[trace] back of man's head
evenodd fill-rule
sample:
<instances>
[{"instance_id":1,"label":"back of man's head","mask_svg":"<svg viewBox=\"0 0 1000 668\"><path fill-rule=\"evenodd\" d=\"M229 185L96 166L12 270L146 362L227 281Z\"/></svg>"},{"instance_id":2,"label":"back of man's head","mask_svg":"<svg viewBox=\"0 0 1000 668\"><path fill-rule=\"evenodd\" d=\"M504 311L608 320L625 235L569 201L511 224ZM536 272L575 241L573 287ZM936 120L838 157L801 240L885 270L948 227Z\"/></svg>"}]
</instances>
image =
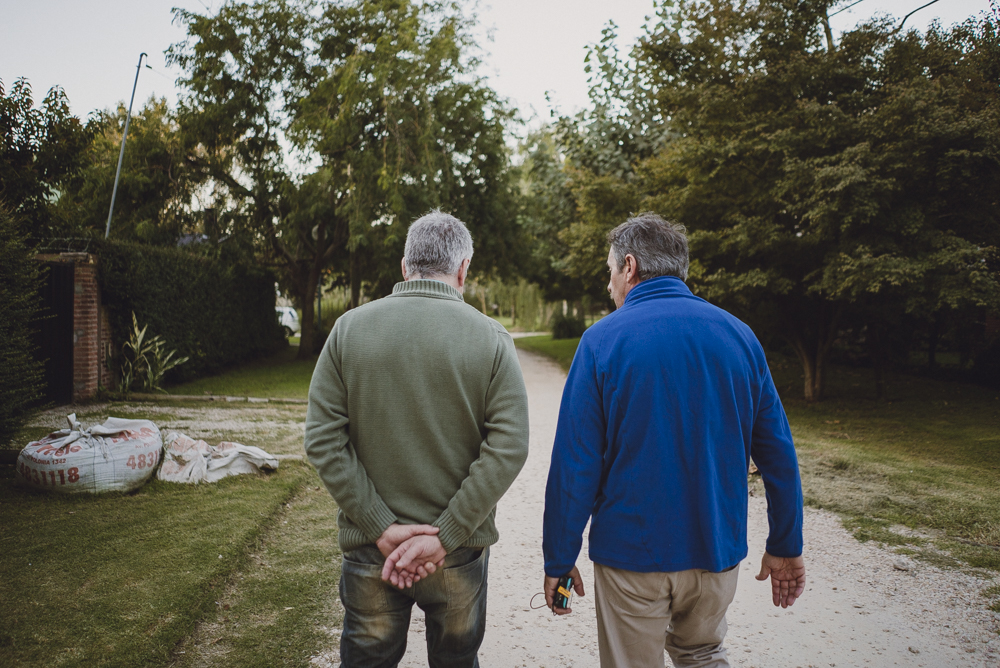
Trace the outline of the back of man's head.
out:
<instances>
[{"instance_id":1,"label":"back of man's head","mask_svg":"<svg viewBox=\"0 0 1000 668\"><path fill-rule=\"evenodd\" d=\"M635 258L637 266L637 279L641 281L661 276L674 276L686 281L688 272L689 260L688 247L685 228L679 224L671 222L652 212L643 212L629 219L609 232L607 237L619 271L624 267L626 255L631 255Z\"/></svg>"},{"instance_id":2,"label":"back of man's head","mask_svg":"<svg viewBox=\"0 0 1000 668\"><path fill-rule=\"evenodd\" d=\"M411 278L428 278L434 276L453 276L457 274L463 262L472 258L473 252L473 240L464 223L452 215L435 210L426 214L414 222L408 230L404 253L407 276Z\"/></svg>"}]
</instances>

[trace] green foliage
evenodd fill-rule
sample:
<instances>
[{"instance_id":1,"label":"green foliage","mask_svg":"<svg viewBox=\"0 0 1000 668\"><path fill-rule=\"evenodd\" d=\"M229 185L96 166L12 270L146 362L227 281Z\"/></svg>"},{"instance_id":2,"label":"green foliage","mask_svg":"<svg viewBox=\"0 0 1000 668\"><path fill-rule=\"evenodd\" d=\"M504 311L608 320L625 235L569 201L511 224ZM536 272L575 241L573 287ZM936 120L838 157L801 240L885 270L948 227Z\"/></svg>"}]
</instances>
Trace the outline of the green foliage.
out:
<instances>
[{"instance_id":1,"label":"green foliage","mask_svg":"<svg viewBox=\"0 0 1000 668\"><path fill-rule=\"evenodd\" d=\"M188 357L174 358L175 350L165 353L165 341L158 335L146 339L147 326L140 328L134 312L128 340L122 345L119 391L123 396L127 396L136 380L141 380L143 389L150 392L156 390L165 392L160 385L165 373L171 369L187 361Z\"/></svg>"},{"instance_id":2,"label":"green foliage","mask_svg":"<svg viewBox=\"0 0 1000 668\"><path fill-rule=\"evenodd\" d=\"M196 217L189 208L196 177L188 168L182 131L166 100L151 98L144 107L134 112L131 118L110 231L111 238L163 245L175 245L181 234L195 230ZM92 138L83 156L87 168L67 181L55 206L61 217L75 219L79 228L103 236L106 225L127 112L123 102L113 111L99 111L92 114L86 128Z\"/></svg>"},{"instance_id":3,"label":"green foliage","mask_svg":"<svg viewBox=\"0 0 1000 668\"><path fill-rule=\"evenodd\" d=\"M527 337L514 339L515 346L536 352L551 358L564 370L568 372L579 343L579 339L554 339L550 334L541 336Z\"/></svg>"},{"instance_id":4,"label":"green foliage","mask_svg":"<svg viewBox=\"0 0 1000 668\"><path fill-rule=\"evenodd\" d=\"M555 230L564 255L550 264L597 291L604 278L605 233L637 210L652 210L683 223L690 230L692 289L749 322L765 340L782 339L801 359L806 397L822 397L824 366L837 337L862 346L878 368L897 350L915 345L914 331L935 339L951 337L973 353L987 345L981 334L986 313L1000 307L1000 95L1000 39L992 19L976 19L952 28L900 33L881 18L844 34L838 46L823 37L826 2L694 0L663 4L628 60L619 57L612 29L591 53L593 110L559 121L553 130L563 178L553 178L551 158L540 170L542 151L535 149L528 193L534 229ZM572 206L552 206L568 196ZM552 247L552 232L540 234Z\"/></svg>"},{"instance_id":5,"label":"green foliage","mask_svg":"<svg viewBox=\"0 0 1000 668\"><path fill-rule=\"evenodd\" d=\"M38 326L37 316L41 305L38 296L40 264L33 259L33 253L15 224L12 215L0 205L0 320L0 449L10 442L30 415L32 406L43 396L44 380L43 365L32 358L33 343L32 326Z\"/></svg>"},{"instance_id":6,"label":"green foliage","mask_svg":"<svg viewBox=\"0 0 1000 668\"><path fill-rule=\"evenodd\" d=\"M34 108L31 87L26 79L20 77L6 93L0 80L0 200L20 222L23 231L37 237L64 235L76 230L73 218L53 215L49 201L55 191L81 168L84 150L90 135L77 118L71 115L67 98L60 87L52 87L39 108Z\"/></svg>"},{"instance_id":7,"label":"green foliage","mask_svg":"<svg viewBox=\"0 0 1000 668\"><path fill-rule=\"evenodd\" d=\"M654 83L663 113L686 132L636 169L647 207L683 221L691 231L691 250L699 264L692 281L701 296L730 308L760 331L782 337L804 364L806 397L817 400L823 393L823 368L830 346L847 323L866 330L874 359L886 353L878 332L908 316L923 318L1000 307L1000 275L996 249L1000 242L1000 105L996 64L1000 43L992 23L971 21L946 31L933 26L926 35L896 33L886 21L871 22L844 34L838 47L823 43L820 27L825 5L766 0L744 8L721 0L685 3L661 12L660 22L641 43L637 55Z\"/></svg>"},{"instance_id":8,"label":"green foliage","mask_svg":"<svg viewBox=\"0 0 1000 668\"><path fill-rule=\"evenodd\" d=\"M188 40L171 48L167 59L186 70L181 82L188 89L178 116L190 144L199 148L188 159L193 169L217 185L217 220L225 220L232 233L264 242L258 250L282 270L281 283L302 311L302 355L313 348L315 294L320 282L351 286L351 304L358 305L362 290L380 297L399 279L398 264L408 224L432 207L442 207L468 222L476 243L476 266L484 273L510 271L516 264L519 229L511 212L516 208L503 129L513 114L477 75L470 26L455 3L366 0L318 5L307 0L260 0L250 3L225 2L213 16L178 10L176 19L187 26ZM320 157L322 168L302 178L292 178L280 151L285 135L306 155Z\"/></svg>"},{"instance_id":9,"label":"green foliage","mask_svg":"<svg viewBox=\"0 0 1000 668\"><path fill-rule=\"evenodd\" d=\"M179 250L105 240L98 245L102 301L107 306L114 340L127 341L134 332L132 317L133 313L160 337L177 347L177 352L188 361L181 367L167 369L178 362L159 347L159 353L151 351L147 356L154 368L144 372L146 382L160 383L157 374L168 373L167 379L188 379L220 370L230 365L272 352L285 340L275 314L275 280L272 272L256 267L214 261Z\"/></svg>"},{"instance_id":10,"label":"green foliage","mask_svg":"<svg viewBox=\"0 0 1000 668\"><path fill-rule=\"evenodd\" d=\"M552 333L552 339L556 340L565 339L579 339L582 335L586 328L586 324L582 317L578 318L574 317L570 314L565 315L558 310L553 316L550 325Z\"/></svg>"},{"instance_id":11,"label":"green foliage","mask_svg":"<svg viewBox=\"0 0 1000 668\"><path fill-rule=\"evenodd\" d=\"M477 280L468 282L465 287L464 297L466 302L481 310L484 314L504 318L509 318L509 322L503 322L509 329L519 331L532 331L545 326L553 306L543 301L543 292L538 286L522 278L516 281L488 280Z\"/></svg>"}]
</instances>

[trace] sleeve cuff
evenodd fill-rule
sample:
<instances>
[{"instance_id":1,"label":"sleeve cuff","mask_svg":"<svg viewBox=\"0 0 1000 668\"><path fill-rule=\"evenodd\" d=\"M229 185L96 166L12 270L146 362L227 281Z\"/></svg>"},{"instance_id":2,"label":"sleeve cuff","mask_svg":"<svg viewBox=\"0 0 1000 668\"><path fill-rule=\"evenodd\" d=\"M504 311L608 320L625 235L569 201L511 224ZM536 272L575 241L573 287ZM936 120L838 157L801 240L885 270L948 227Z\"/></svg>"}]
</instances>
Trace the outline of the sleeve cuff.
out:
<instances>
[{"instance_id":1,"label":"sleeve cuff","mask_svg":"<svg viewBox=\"0 0 1000 668\"><path fill-rule=\"evenodd\" d=\"M374 544L375 542L390 525L397 521L398 518L380 498L376 498L373 506L361 517L354 522Z\"/></svg>"},{"instance_id":2,"label":"sleeve cuff","mask_svg":"<svg viewBox=\"0 0 1000 668\"><path fill-rule=\"evenodd\" d=\"M470 534L465 529L459 525L451 513L446 510L433 525L439 527L438 537L446 552L450 553L461 546L468 538Z\"/></svg>"}]
</instances>

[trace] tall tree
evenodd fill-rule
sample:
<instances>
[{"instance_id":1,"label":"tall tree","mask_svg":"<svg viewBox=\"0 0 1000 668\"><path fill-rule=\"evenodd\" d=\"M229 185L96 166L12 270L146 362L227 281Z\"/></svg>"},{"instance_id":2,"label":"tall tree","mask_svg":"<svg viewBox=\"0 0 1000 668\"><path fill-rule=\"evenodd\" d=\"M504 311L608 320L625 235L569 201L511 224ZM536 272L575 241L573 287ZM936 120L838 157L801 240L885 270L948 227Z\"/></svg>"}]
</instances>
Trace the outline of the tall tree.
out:
<instances>
[{"instance_id":1,"label":"tall tree","mask_svg":"<svg viewBox=\"0 0 1000 668\"><path fill-rule=\"evenodd\" d=\"M320 277L331 262L348 273L355 305L363 282L380 295L398 278L398 262L408 223L432 207L445 207L468 222L477 243L476 267L491 269L513 264L517 231L504 129L512 114L477 75L468 23L455 3L363 0L318 6L306 0L260 0L251 4L225 3L213 17L178 11L178 18L188 26L189 40L172 48L168 60L185 68L187 93L178 118L189 141L189 165L224 190L220 203L237 234L243 231L263 241L261 252L282 269L303 313L300 355L312 354L313 304ZM307 177L294 177L285 160L287 135L306 156L319 156L323 167Z\"/></svg>"},{"instance_id":2,"label":"tall tree","mask_svg":"<svg viewBox=\"0 0 1000 668\"><path fill-rule=\"evenodd\" d=\"M443 207L467 222L476 241L476 266L487 271L512 267L518 259L513 251L518 237L504 128L513 114L476 73L478 65L469 22L455 2L395 0L367 0L326 4L316 32L321 73L296 110L291 134L300 146L317 150L337 191L345 194L338 212L348 220L352 303L356 305L362 280L371 283L377 294L386 290L398 279L398 262L408 223L431 208Z\"/></svg>"},{"instance_id":3,"label":"tall tree","mask_svg":"<svg viewBox=\"0 0 1000 668\"><path fill-rule=\"evenodd\" d=\"M609 119L562 123L561 150L584 159L566 159L578 215L562 234L570 250L565 264L580 277L600 263L593 250L608 227L633 209L652 209L683 222L689 228L692 253L691 284L697 293L738 313L767 338L783 338L802 361L805 398L815 401L822 397L825 365L834 341L848 329L865 338L877 367L892 333L917 322L983 313L1000 305L998 198L1000 194L1000 63L996 25L991 19L972 20L949 30L933 27L925 34L898 31L889 19L876 20L845 33L837 45L825 29L827 0L698 0L660 4L657 19L633 50L631 62L605 57L599 61L609 101L594 106ZM615 128L632 117L660 119L661 125L645 146ZM644 114L628 114L633 90L638 92ZM649 134L653 123L631 123L639 134Z\"/></svg>"},{"instance_id":4,"label":"tall tree","mask_svg":"<svg viewBox=\"0 0 1000 668\"><path fill-rule=\"evenodd\" d=\"M806 399L822 398L825 362L846 316L865 317L870 338L896 313L931 315L972 306L983 308L1000 305L1000 281L995 271L1000 183L1000 111L996 29L989 21L972 21L947 31L932 27L926 35L896 32L888 19L871 22L845 34L835 50L822 34L826 3L773 0L737 5L719 1L686 3L662 12L660 25L641 43L641 66L652 72L659 101L680 136L639 168L648 205L683 220L692 230L692 251L700 264L694 283L704 296L732 307L758 327L786 339L802 361Z\"/></svg>"},{"instance_id":5,"label":"tall tree","mask_svg":"<svg viewBox=\"0 0 1000 668\"><path fill-rule=\"evenodd\" d=\"M25 78L16 79L8 93L0 80L0 202L5 203L11 215L34 237L66 236L76 231L73 219L59 219L53 215L50 204L66 181L80 168L84 150L88 142L88 133L78 119L70 114L68 99L61 88L53 86L38 109L34 107L30 85Z\"/></svg>"},{"instance_id":6,"label":"tall tree","mask_svg":"<svg viewBox=\"0 0 1000 668\"><path fill-rule=\"evenodd\" d=\"M187 164L181 130L165 99L151 98L131 119L115 204L114 216L110 233L116 239L137 240L160 245L175 245L182 233L192 230L195 222L190 205L194 185ZM55 208L61 218L75 218L79 227L101 235L105 231L127 111L123 103L113 111L107 110L92 114L86 127L91 139L82 157L82 166L72 178L68 178Z\"/></svg>"}]
</instances>

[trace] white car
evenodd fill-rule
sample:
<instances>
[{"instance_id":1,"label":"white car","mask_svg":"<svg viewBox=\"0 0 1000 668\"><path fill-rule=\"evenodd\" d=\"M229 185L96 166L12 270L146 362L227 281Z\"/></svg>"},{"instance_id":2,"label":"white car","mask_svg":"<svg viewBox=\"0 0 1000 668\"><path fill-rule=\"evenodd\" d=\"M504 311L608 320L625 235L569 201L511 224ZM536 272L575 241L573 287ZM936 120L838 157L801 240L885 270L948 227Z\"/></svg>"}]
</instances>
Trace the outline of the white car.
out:
<instances>
[{"instance_id":1,"label":"white car","mask_svg":"<svg viewBox=\"0 0 1000 668\"><path fill-rule=\"evenodd\" d=\"M275 307L280 325L284 328L286 336L292 336L300 332L300 326L299 319L295 309L291 307L280 307Z\"/></svg>"}]
</instances>

